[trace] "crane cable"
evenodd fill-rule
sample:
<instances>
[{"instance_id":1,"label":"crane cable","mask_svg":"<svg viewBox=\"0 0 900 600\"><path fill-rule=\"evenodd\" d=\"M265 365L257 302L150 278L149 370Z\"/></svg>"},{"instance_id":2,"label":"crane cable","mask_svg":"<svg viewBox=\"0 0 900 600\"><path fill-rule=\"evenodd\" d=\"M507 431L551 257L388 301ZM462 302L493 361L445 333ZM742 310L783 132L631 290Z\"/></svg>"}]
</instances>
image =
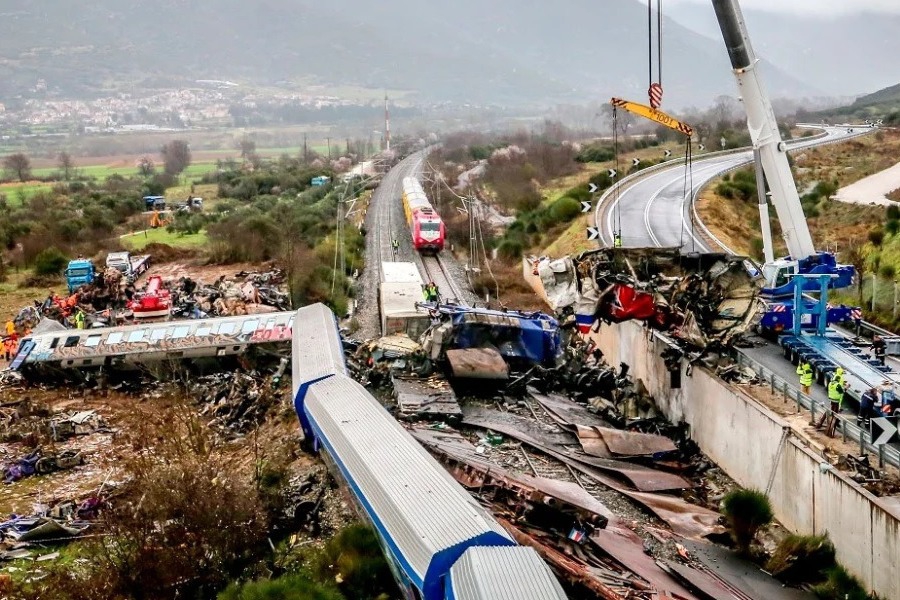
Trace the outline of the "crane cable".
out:
<instances>
[{"instance_id":1,"label":"crane cable","mask_svg":"<svg viewBox=\"0 0 900 600\"><path fill-rule=\"evenodd\" d=\"M613 203L614 211L613 218L615 225L613 244L615 248L617 239L621 241L621 235L622 231L621 222L621 215L619 203L619 187L616 182L610 181L614 191ZM618 125L618 116L617 107L613 105L613 120L614 154L615 165L614 170L615 174L614 177L617 177L620 169L619 158Z\"/></svg>"},{"instance_id":2,"label":"crane cable","mask_svg":"<svg viewBox=\"0 0 900 600\"><path fill-rule=\"evenodd\" d=\"M689 213L690 224L691 246L692 252L696 252L695 222L693 210L693 193L692 148L691 137L686 137L685 148L685 169L683 183L683 194L682 213L686 202ZM685 221L682 217L681 224L680 247L684 248Z\"/></svg>"},{"instance_id":3,"label":"crane cable","mask_svg":"<svg viewBox=\"0 0 900 600\"><path fill-rule=\"evenodd\" d=\"M662 0L656 0L657 4L656 17L656 53L657 79L654 83L653 76L653 59L654 47L653 24L653 0L648 0L648 94L650 101L650 106L655 109L660 108L662 100Z\"/></svg>"}]
</instances>

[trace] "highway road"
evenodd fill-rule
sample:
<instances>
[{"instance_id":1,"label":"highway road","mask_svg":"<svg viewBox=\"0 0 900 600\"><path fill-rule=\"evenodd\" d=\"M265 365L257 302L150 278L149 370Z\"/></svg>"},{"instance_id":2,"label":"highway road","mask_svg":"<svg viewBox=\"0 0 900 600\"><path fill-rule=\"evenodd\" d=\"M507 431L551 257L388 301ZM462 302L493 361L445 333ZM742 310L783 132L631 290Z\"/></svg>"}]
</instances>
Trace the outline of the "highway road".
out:
<instances>
[{"instance_id":1,"label":"highway road","mask_svg":"<svg viewBox=\"0 0 900 600\"><path fill-rule=\"evenodd\" d=\"M595 211L595 222L600 229L603 245L611 246L615 229L620 221L623 247L680 247L687 251L720 251L728 248L710 247L714 243L700 233L701 226L691 221L692 202L686 201L688 184L692 181L692 198L714 178L727 171L753 162L752 149L740 152L728 154L715 154L706 158L701 155L694 156L692 174L686 184L684 161L673 161L670 165L638 178L618 192L609 194L606 201L599 204ZM840 141L870 132L869 128L849 128L844 126L824 127L825 136L813 138L802 138L787 142L791 151Z\"/></svg>"}]
</instances>

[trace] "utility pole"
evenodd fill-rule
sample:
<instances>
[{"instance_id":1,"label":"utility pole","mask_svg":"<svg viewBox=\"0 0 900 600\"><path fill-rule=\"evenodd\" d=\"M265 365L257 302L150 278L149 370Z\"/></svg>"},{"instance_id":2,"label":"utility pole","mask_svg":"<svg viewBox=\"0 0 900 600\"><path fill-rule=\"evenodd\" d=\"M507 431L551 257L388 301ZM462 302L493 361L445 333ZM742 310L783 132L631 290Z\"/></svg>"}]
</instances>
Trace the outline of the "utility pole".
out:
<instances>
[{"instance_id":1,"label":"utility pole","mask_svg":"<svg viewBox=\"0 0 900 600\"><path fill-rule=\"evenodd\" d=\"M330 162L331 158L331 152L330 137L326 137L327 145L328 159Z\"/></svg>"},{"instance_id":2,"label":"utility pole","mask_svg":"<svg viewBox=\"0 0 900 600\"><path fill-rule=\"evenodd\" d=\"M388 103L388 97L385 92L384 102L385 124L385 137L386 151L390 152L390 121Z\"/></svg>"},{"instance_id":3,"label":"utility pole","mask_svg":"<svg viewBox=\"0 0 900 600\"><path fill-rule=\"evenodd\" d=\"M304 164L308 164L309 162L308 148L307 135L308 134L304 133L303 144L303 158Z\"/></svg>"}]
</instances>

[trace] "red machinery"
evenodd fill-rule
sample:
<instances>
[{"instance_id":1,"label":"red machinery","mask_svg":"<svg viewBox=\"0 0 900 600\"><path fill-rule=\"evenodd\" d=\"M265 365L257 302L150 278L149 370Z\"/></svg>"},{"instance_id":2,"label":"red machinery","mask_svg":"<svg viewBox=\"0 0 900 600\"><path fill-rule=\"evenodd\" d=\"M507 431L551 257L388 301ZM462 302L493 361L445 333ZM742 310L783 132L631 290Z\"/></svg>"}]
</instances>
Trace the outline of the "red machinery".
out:
<instances>
[{"instance_id":1,"label":"red machinery","mask_svg":"<svg viewBox=\"0 0 900 600\"><path fill-rule=\"evenodd\" d=\"M403 178L403 193L402 197L405 215L410 229L414 247L417 251L424 252L428 251L436 253L443 249L446 235L445 226L438 213L434 210L418 180L412 177Z\"/></svg>"},{"instance_id":2,"label":"red machinery","mask_svg":"<svg viewBox=\"0 0 900 600\"><path fill-rule=\"evenodd\" d=\"M147 318L164 316L168 316L171 308L171 300L169 291L162 287L162 277L155 275L150 277L147 285L144 291L140 293L129 303L129 307L132 311L135 318Z\"/></svg>"}]
</instances>

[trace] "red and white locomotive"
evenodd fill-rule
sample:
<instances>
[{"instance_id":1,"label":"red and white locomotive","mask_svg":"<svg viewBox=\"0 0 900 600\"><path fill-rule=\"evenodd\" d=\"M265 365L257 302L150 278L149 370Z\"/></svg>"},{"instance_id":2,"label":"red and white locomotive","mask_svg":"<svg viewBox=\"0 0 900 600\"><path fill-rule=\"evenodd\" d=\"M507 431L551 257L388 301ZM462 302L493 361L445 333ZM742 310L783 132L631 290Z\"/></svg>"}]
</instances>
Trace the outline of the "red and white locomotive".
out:
<instances>
[{"instance_id":1,"label":"red and white locomotive","mask_svg":"<svg viewBox=\"0 0 900 600\"><path fill-rule=\"evenodd\" d=\"M411 234L414 248L421 252L432 252L437 253L443 250L446 236L445 225L430 203L419 181L413 177L405 177L402 182L403 190L402 198L405 215Z\"/></svg>"}]
</instances>

